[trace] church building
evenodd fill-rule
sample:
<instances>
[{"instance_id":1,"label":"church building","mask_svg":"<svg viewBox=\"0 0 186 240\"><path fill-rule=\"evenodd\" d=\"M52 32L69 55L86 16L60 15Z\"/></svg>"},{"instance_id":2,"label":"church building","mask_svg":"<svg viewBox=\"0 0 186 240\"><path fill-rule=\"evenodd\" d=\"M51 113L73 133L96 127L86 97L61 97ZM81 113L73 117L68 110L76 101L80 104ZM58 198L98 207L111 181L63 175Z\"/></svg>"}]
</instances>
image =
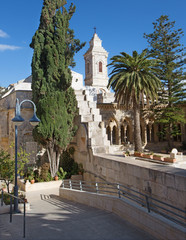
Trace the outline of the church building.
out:
<instances>
[{"instance_id":1,"label":"church building","mask_svg":"<svg viewBox=\"0 0 186 240\"><path fill-rule=\"evenodd\" d=\"M124 105L119 105L115 100L114 93L107 88L108 80L108 71L107 67L108 53L102 46L102 41L95 32L89 44L89 48L84 55L85 65L85 78L83 84L83 76L80 74L72 71L72 86L75 90L76 97L78 103L79 115L75 122L78 126L78 131L71 144L71 145L75 147L75 158L85 158L91 148L92 153L111 153L125 147L132 149L133 147L133 110L127 110ZM29 77L9 86L8 90L0 100L0 146L7 150L14 140L14 135L15 133L13 124L11 120L15 114L15 108L16 98L18 98L20 102L25 99L32 99L32 91L31 87L32 77ZM158 135L158 132L161 131L162 126L154 123L154 119L150 117L141 117L141 129L143 146L151 148L155 150L166 148L167 142ZM22 125L18 127L18 145L23 147L27 152L31 153L30 162L34 164L38 150L37 143L33 141L32 132L33 128L26 120ZM182 142L186 140L186 125L182 124L177 124L182 134L174 139L175 146L181 146ZM28 103L25 103L21 112L23 118L28 119L32 116L33 112L32 106ZM186 106L184 106L185 117L186 115Z\"/></svg>"}]
</instances>

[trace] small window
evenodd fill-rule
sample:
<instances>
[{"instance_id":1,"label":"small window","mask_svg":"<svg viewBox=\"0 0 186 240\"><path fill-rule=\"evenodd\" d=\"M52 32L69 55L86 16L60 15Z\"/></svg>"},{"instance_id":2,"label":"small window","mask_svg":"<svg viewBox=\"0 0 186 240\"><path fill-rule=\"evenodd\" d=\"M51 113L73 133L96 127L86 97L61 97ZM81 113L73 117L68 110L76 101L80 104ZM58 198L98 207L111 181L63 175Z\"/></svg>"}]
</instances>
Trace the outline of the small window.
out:
<instances>
[{"instance_id":1,"label":"small window","mask_svg":"<svg viewBox=\"0 0 186 240\"><path fill-rule=\"evenodd\" d=\"M102 62L99 62L99 72L102 72Z\"/></svg>"},{"instance_id":2,"label":"small window","mask_svg":"<svg viewBox=\"0 0 186 240\"><path fill-rule=\"evenodd\" d=\"M78 81L77 77L75 81L78 82Z\"/></svg>"}]
</instances>

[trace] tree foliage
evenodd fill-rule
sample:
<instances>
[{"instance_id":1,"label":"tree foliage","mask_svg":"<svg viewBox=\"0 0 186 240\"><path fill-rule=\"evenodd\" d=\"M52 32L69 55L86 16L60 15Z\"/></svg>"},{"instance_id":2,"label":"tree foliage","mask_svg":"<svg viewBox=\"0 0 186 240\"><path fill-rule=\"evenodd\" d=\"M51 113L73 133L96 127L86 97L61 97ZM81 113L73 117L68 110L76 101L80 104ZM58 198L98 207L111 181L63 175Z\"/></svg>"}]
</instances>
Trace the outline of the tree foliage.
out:
<instances>
[{"instance_id":1,"label":"tree foliage","mask_svg":"<svg viewBox=\"0 0 186 240\"><path fill-rule=\"evenodd\" d=\"M180 106L182 102L186 100L186 85L185 81L186 75L184 71L185 57L186 53L185 48L180 42L180 40L183 35L182 29L175 30L175 21L171 22L166 14L165 16L162 16L153 23L154 28L154 32L150 34L143 34L149 44L149 51L153 57L161 60L161 63L159 67L162 70L158 73L158 77L161 79L162 85L162 89L159 93L159 100L158 105L154 108L156 109L155 113L156 113L157 122L162 123L166 129L168 137L169 145L171 147L172 138L177 134L180 134L179 131L175 131L177 124L185 121L183 112L181 110Z\"/></svg>"},{"instance_id":2,"label":"tree foliage","mask_svg":"<svg viewBox=\"0 0 186 240\"><path fill-rule=\"evenodd\" d=\"M44 0L41 15L39 27L34 36L30 45L34 50L32 62L32 78L33 100L36 104L39 118L41 119L41 122L35 130L34 135L37 141L43 145L47 150L50 165L51 175L54 177L58 169L60 156L62 152L67 146L74 135L75 131L73 124L74 117L77 113L77 104L74 91L71 87L72 77L70 67L74 67L74 54L80 50L84 45L78 39L74 39L74 31L69 28L69 22L75 11L75 6L71 4L68 11L65 9L66 0Z\"/></svg>"},{"instance_id":3,"label":"tree foliage","mask_svg":"<svg viewBox=\"0 0 186 240\"><path fill-rule=\"evenodd\" d=\"M0 178L2 178L6 184L7 185L8 193L9 191L9 184L14 180L15 174L15 159L10 157L10 156L7 152L2 149L0 149ZM18 167L17 173L21 175L22 177L24 174L24 172L25 164L27 164L28 162L29 153L28 155L21 147L17 153L18 161L17 163Z\"/></svg>"},{"instance_id":4,"label":"tree foliage","mask_svg":"<svg viewBox=\"0 0 186 240\"><path fill-rule=\"evenodd\" d=\"M111 60L112 62L108 65L113 68L111 74L110 72L111 78L110 76L108 87L112 87L115 92L115 96L117 101L124 104L129 107L133 107L134 113L134 142L136 151L142 151L141 133L140 126L140 102L144 103L144 100L149 101L149 100L153 101L156 99L158 90L161 84L160 80L154 75L158 72L157 66L159 63L159 61L154 59L148 59L152 56L148 54L146 50L145 50L140 54L133 50L133 55L131 56L124 52L119 55L112 57Z\"/></svg>"}]
</instances>

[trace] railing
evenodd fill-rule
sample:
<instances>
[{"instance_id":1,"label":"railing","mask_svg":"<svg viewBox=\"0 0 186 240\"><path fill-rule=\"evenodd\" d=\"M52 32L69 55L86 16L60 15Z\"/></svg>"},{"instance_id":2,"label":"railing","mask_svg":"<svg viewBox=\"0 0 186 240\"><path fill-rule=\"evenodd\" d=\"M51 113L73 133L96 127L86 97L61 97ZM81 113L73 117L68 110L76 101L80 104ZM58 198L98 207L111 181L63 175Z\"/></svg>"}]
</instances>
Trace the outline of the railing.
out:
<instances>
[{"instance_id":1,"label":"railing","mask_svg":"<svg viewBox=\"0 0 186 240\"><path fill-rule=\"evenodd\" d=\"M26 203L25 199L22 199L13 195L3 191L3 189L1 189L1 206L3 206L3 202L4 194L6 194L10 196L10 223L12 223L12 217L13 213L12 206L12 198L16 199L24 204L23 220L23 238L25 238L26 222Z\"/></svg>"},{"instance_id":2,"label":"railing","mask_svg":"<svg viewBox=\"0 0 186 240\"><path fill-rule=\"evenodd\" d=\"M63 180L62 183L61 187L88 192L100 194L111 195L117 197L122 200L124 199L128 199L138 204L143 207L147 208L147 209L149 213L152 211L163 216L164 217L169 219L170 220L182 225L182 226L186 227L186 211L183 210L172 205L152 197L148 195L144 194L129 187L125 186L121 184L112 183L94 182L89 182L74 180Z\"/></svg>"}]
</instances>

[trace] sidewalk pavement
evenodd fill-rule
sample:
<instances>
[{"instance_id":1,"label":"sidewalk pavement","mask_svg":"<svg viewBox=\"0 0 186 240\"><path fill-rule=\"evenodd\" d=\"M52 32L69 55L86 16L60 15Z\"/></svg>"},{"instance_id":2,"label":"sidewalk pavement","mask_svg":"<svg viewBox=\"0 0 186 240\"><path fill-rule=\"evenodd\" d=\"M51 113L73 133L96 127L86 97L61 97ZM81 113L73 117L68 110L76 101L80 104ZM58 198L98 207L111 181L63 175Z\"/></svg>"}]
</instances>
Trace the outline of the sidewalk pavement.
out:
<instances>
[{"instance_id":1,"label":"sidewalk pavement","mask_svg":"<svg viewBox=\"0 0 186 240\"><path fill-rule=\"evenodd\" d=\"M94 208L60 198L59 199L58 193L59 189L49 189L45 190L27 193L27 198L31 206L31 210L27 211L26 216L26 240L75 240L151 240L155 239L148 234L140 230L114 214ZM9 223L9 214L0 215L0 240L19 240L23 239L23 214L19 214L13 215L13 222Z\"/></svg>"}]
</instances>

